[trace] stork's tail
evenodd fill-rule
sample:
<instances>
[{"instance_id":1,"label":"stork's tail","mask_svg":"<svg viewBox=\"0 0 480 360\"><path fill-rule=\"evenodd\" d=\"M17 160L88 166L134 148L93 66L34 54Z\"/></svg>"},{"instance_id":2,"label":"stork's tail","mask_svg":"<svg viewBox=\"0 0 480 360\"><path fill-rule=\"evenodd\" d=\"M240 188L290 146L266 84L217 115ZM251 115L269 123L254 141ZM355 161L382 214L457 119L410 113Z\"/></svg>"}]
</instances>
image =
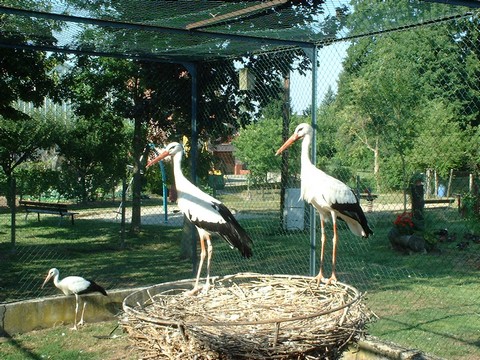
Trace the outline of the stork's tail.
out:
<instances>
[{"instance_id":1,"label":"stork's tail","mask_svg":"<svg viewBox=\"0 0 480 360\"><path fill-rule=\"evenodd\" d=\"M105 296L109 296L104 288L93 281L91 280L87 280L91 283L90 284L87 290L89 291L87 292L98 292Z\"/></svg>"},{"instance_id":2,"label":"stork's tail","mask_svg":"<svg viewBox=\"0 0 480 360\"><path fill-rule=\"evenodd\" d=\"M253 254L252 248L253 242L251 238L243 228L238 222L231 212L222 204L220 204L219 209L226 222L220 234L231 246L237 248L241 252L242 256L246 258L250 258Z\"/></svg>"},{"instance_id":3,"label":"stork's tail","mask_svg":"<svg viewBox=\"0 0 480 360\"><path fill-rule=\"evenodd\" d=\"M239 227L236 227L235 232L237 236L230 238L227 241L235 247L241 252L242 256L246 258L250 258L253 254L252 248L253 242L252 240L243 228L237 223Z\"/></svg>"}]
</instances>

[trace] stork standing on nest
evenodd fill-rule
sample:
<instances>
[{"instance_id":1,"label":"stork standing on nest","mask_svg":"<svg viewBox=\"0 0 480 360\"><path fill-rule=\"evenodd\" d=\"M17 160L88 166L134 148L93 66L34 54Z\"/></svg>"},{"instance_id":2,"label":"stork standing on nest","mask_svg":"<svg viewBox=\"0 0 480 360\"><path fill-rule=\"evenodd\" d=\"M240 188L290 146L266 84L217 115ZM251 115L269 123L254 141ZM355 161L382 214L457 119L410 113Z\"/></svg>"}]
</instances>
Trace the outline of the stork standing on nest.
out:
<instances>
[{"instance_id":1,"label":"stork standing on nest","mask_svg":"<svg viewBox=\"0 0 480 360\"><path fill-rule=\"evenodd\" d=\"M248 258L252 256L252 247L253 243L251 239L235 218L231 212L223 203L202 191L192 183L182 174L181 163L184 151L183 147L180 143L172 142L156 157L146 165L148 167L169 156L173 159L173 165L178 207L191 223L195 225L199 235L201 250L200 261L197 272L195 284L191 294L198 292L199 288L199 280L204 260L207 256L207 273L205 285L202 291L207 292L210 285L210 269L213 250L210 237L212 232L218 234L229 244L231 248L237 248L244 258Z\"/></svg>"},{"instance_id":2,"label":"stork standing on nest","mask_svg":"<svg viewBox=\"0 0 480 360\"><path fill-rule=\"evenodd\" d=\"M54 285L66 295L75 295L76 302L75 307L75 311L74 326L71 330L77 330L77 325L84 325L84 315L86 304L84 300L80 323L77 324L77 317L79 306L79 296L83 294L98 292L106 296L108 295L105 289L91 280L88 280L78 276L69 276L59 280L59 270L55 268L49 269L49 271L41 287L42 289L48 281L53 278Z\"/></svg>"},{"instance_id":3,"label":"stork standing on nest","mask_svg":"<svg viewBox=\"0 0 480 360\"><path fill-rule=\"evenodd\" d=\"M303 139L301 153L301 195L304 200L314 206L319 213L321 222L321 244L320 267L318 275L316 277L318 285L321 281L325 283L330 283L338 280L335 273L336 261L336 251L338 239L337 228L337 218L344 220L353 234L367 238L373 233L369 226L365 215L353 190L349 187L339 180L327 174L314 166L311 161L309 155L309 149L312 143L313 129L309 124L303 123L298 125L290 138L276 151L277 156L299 139ZM323 275L324 249L326 241L326 237L324 227L325 217L331 216L333 227L332 273L330 279L325 279Z\"/></svg>"}]
</instances>

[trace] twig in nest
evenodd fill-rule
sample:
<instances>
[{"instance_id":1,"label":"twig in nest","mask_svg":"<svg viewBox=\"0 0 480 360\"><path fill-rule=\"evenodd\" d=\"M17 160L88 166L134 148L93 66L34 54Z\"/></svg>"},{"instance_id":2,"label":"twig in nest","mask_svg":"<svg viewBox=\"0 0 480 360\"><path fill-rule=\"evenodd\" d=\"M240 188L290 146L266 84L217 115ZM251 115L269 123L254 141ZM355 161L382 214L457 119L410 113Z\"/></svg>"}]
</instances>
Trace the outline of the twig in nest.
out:
<instances>
[{"instance_id":1,"label":"twig in nest","mask_svg":"<svg viewBox=\"0 0 480 360\"><path fill-rule=\"evenodd\" d=\"M149 355L154 353L158 358L207 359L307 359L315 357L319 359L338 359L347 343L358 340L371 316L361 301L361 294L351 286L339 283L331 286L310 287L312 278L296 276L245 274L216 279L216 286L207 293L192 298L169 292L159 292L148 299L154 303L148 306L137 305L134 296L124 303L125 316L122 322L131 339ZM129 300L133 307L127 305Z\"/></svg>"}]
</instances>

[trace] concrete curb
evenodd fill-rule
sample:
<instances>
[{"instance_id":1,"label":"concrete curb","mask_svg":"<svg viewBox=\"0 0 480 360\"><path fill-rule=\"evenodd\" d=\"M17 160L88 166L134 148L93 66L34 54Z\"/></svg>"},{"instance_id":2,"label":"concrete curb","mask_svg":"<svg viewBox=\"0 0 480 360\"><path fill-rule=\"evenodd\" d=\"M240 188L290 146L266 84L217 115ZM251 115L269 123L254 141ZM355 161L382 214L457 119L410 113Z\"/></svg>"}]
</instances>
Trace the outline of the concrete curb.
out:
<instances>
[{"instance_id":1,"label":"concrete curb","mask_svg":"<svg viewBox=\"0 0 480 360\"><path fill-rule=\"evenodd\" d=\"M6 336L21 333L25 333L34 330L49 328L61 324L73 324L75 308L75 296L69 296L59 295L57 296L46 297L24 301L0 304L0 336ZM118 314L122 313L122 303L124 298L133 292L144 289L144 286L139 288L127 289L108 290L108 296L104 296L100 294L89 294L80 296L81 302L86 301L87 303L84 319L87 323L106 321L115 319Z\"/></svg>"}]
</instances>

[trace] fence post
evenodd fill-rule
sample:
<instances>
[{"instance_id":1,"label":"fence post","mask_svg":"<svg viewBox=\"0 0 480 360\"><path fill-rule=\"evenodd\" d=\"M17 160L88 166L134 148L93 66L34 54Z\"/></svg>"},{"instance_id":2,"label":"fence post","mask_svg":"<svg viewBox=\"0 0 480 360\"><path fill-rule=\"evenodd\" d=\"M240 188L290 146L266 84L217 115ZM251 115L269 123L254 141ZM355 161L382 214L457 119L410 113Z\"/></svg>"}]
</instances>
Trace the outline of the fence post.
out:
<instances>
[{"instance_id":1,"label":"fence post","mask_svg":"<svg viewBox=\"0 0 480 360\"><path fill-rule=\"evenodd\" d=\"M15 176L12 175L10 178L10 183L11 215L11 239L12 251L16 250L15 249L16 243L16 180Z\"/></svg>"},{"instance_id":2,"label":"fence post","mask_svg":"<svg viewBox=\"0 0 480 360\"><path fill-rule=\"evenodd\" d=\"M128 185L127 187L127 182L125 177L123 177L122 182L122 192L121 199L122 197L121 204L121 220L120 241L121 239L120 247L123 249L125 246L125 232L126 204L126 196Z\"/></svg>"},{"instance_id":3,"label":"fence post","mask_svg":"<svg viewBox=\"0 0 480 360\"><path fill-rule=\"evenodd\" d=\"M423 183L421 179L414 179L411 184L410 190L411 190L412 214L414 222L415 227L419 230L424 230L425 226L424 215L424 207L425 203L424 196L424 190Z\"/></svg>"}]
</instances>

